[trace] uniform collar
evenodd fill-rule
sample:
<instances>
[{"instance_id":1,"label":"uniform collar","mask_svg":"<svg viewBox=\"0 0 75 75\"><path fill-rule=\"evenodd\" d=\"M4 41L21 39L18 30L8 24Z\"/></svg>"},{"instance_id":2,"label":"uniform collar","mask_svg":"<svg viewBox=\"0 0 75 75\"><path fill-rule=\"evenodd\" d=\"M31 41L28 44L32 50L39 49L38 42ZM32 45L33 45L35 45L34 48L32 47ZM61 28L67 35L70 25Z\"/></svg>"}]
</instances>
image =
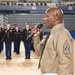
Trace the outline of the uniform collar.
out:
<instances>
[{"instance_id":1,"label":"uniform collar","mask_svg":"<svg viewBox=\"0 0 75 75\"><path fill-rule=\"evenodd\" d=\"M60 31L63 27L64 29L64 27L63 23L62 23L55 25L50 31L51 33L55 33L56 32L60 29Z\"/></svg>"}]
</instances>

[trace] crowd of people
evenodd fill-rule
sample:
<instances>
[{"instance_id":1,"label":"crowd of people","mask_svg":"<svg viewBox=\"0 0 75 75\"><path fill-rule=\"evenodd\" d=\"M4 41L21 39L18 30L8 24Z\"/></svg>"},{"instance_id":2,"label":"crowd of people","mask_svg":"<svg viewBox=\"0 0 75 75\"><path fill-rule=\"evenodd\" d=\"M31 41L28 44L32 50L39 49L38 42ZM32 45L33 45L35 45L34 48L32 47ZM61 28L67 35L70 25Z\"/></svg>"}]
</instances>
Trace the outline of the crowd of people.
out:
<instances>
[{"instance_id":1,"label":"crowd of people","mask_svg":"<svg viewBox=\"0 0 75 75\"><path fill-rule=\"evenodd\" d=\"M3 49L3 42L5 42L5 54L6 54L6 60L8 60L8 59L11 60L12 59L12 54L11 54L11 46L12 46L12 41L14 43L14 49L13 52L15 52L16 54L20 54L20 44L22 40L24 44L24 48L25 48L25 59L30 59L30 56L31 56L31 48L32 48L32 44L33 44L32 42L33 42L32 37L31 38L27 39L27 37L29 36L29 34L31 34L31 30L32 28L31 29L29 23L26 23L24 28L23 28L23 30L21 30L18 24L14 24L14 27L13 28L11 28L11 24L10 23L7 23L6 28L4 29L1 27L1 25L0 25L0 54L2 52ZM40 34L40 39L43 39L43 33ZM35 27L37 28L37 23L34 24ZM34 49L35 50L35 49ZM36 52L36 51L35 52Z\"/></svg>"}]
</instances>

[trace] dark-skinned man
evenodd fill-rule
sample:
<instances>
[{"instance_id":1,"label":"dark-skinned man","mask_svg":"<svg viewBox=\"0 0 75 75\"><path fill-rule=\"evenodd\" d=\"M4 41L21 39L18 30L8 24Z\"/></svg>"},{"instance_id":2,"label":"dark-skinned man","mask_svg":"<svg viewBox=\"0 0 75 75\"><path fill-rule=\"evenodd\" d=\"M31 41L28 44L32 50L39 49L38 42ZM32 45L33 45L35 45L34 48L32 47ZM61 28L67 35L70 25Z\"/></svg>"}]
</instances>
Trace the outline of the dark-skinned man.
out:
<instances>
[{"instance_id":1,"label":"dark-skinned man","mask_svg":"<svg viewBox=\"0 0 75 75\"><path fill-rule=\"evenodd\" d=\"M63 18L63 12L60 8L56 7L51 7L53 8L48 8L45 13L45 15L43 19L44 20L44 24L46 28L50 29L49 33L50 32L47 36L44 42L44 46L43 44L44 47L41 47L39 39L40 30L36 32L35 28L32 29L32 32L35 33L33 39L33 40L35 43L35 47L36 49L41 51L41 54L39 63L39 67L43 75L51 75L55 73L58 75L69 75L70 73L70 67L73 72L73 69L71 68L73 55L73 43L72 38L69 32L64 26L62 22Z\"/></svg>"}]
</instances>

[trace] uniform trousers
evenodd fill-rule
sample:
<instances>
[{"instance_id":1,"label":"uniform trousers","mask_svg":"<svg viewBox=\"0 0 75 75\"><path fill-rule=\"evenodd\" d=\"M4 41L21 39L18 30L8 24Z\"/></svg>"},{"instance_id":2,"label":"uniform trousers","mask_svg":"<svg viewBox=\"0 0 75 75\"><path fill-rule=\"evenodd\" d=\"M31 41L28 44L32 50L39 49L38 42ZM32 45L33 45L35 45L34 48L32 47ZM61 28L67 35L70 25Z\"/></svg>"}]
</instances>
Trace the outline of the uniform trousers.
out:
<instances>
[{"instance_id":1,"label":"uniform trousers","mask_svg":"<svg viewBox=\"0 0 75 75\"><path fill-rule=\"evenodd\" d=\"M30 58L30 53L31 47L31 43L28 43L24 42L25 52L25 56L26 58Z\"/></svg>"},{"instance_id":2,"label":"uniform trousers","mask_svg":"<svg viewBox=\"0 0 75 75\"><path fill-rule=\"evenodd\" d=\"M14 52L16 52L16 42L14 42Z\"/></svg>"},{"instance_id":3,"label":"uniform trousers","mask_svg":"<svg viewBox=\"0 0 75 75\"><path fill-rule=\"evenodd\" d=\"M1 49L3 52L3 42L2 40L2 44L1 47L2 45Z\"/></svg>"},{"instance_id":4,"label":"uniform trousers","mask_svg":"<svg viewBox=\"0 0 75 75\"><path fill-rule=\"evenodd\" d=\"M6 58L11 58L11 42L10 44L6 44L5 42L5 46L6 50L5 52L6 54Z\"/></svg>"},{"instance_id":5,"label":"uniform trousers","mask_svg":"<svg viewBox=\"0 0 75 75\"><path fill-rule=\"evenodd\" d=\"M16 52L16 54L20 54L20 41L15 41L14 44L14 52Z\"/></svg>"}]
</instances>

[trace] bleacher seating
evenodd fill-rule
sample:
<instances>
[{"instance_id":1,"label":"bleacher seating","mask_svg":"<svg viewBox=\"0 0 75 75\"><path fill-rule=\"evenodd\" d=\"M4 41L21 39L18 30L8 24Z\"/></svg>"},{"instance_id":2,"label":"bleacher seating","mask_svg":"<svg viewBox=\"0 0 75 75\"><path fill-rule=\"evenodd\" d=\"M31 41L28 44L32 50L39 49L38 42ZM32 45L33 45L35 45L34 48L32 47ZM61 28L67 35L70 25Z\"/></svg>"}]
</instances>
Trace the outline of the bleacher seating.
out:
<instances>
[{"instance_id":1,"label":"bleacher seating","mask_svg":"<svg viewBox=\"0 0 75 75\"><path fill-rule=\"evenodd\" d=\"M1 7L2 6L7 5L7 2L0 2Z\"/></svg>"},{"instance_id":2,"label":"bleacher seating","mask_svg":"<svg viewBox=\"0 0 75 75\"><path fill-rule=\"evenodd\" d=\"M1 2L0 3L1 6L5 5L9 5L9 6L13 5L16 6L14 5L21 6L75 6L75 1L73 2L59 2L61 3L57 2L56 3L54 2L52 3L49 1L40 0L42 1L38 0L39 1L33 1L31 2L30 0L26 2L18 2L20 1L12 2L8 1L10 2L7 1Z\"/></svg>"}]
</instances>

